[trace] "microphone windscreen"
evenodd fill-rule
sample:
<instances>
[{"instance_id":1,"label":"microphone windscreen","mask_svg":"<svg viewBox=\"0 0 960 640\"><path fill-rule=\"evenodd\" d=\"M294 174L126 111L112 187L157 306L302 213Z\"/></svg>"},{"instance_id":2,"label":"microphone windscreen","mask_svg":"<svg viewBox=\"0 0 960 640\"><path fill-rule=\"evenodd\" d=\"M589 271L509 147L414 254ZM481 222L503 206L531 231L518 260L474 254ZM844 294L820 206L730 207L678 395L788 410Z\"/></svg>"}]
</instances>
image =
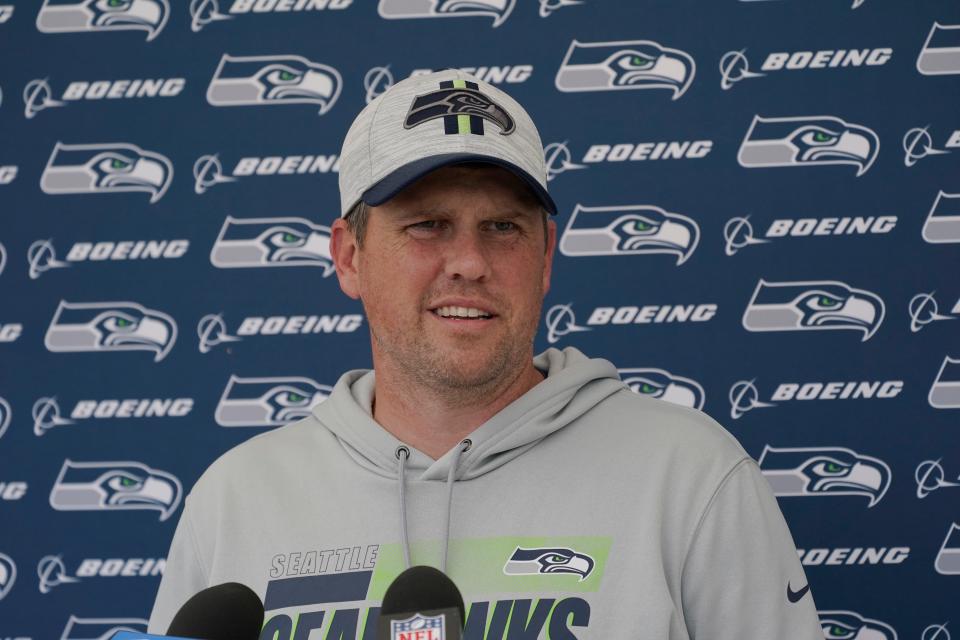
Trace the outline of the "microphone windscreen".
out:
<instances>
[{"instance_id":1,"label":"microphone windscreen","mask_svg":"<svg viewBox=\"0 0 960 640\"><path fill-rule=\"evenodd\" d=\"M387 589L382 602L381 615L437 609L457 608L462 622L465 618L465 607L461 593L452 580L443 572L433 567L425 566L414 566L400 573Z\"/></svg>"},{"instance_id":2,"label":"microphone windscreen","mask_svg":"<svg viewBox=\"0 0 960 640\"><path fill-rule=\"evenodd\" d=\"M167 635L184 637L199 640L258 640L264 617L264 607L256 593L243 584L232 582L218 585L204 589L193 596L183 605L174 617L167 631Z\"/></svg>"}]
</instances>

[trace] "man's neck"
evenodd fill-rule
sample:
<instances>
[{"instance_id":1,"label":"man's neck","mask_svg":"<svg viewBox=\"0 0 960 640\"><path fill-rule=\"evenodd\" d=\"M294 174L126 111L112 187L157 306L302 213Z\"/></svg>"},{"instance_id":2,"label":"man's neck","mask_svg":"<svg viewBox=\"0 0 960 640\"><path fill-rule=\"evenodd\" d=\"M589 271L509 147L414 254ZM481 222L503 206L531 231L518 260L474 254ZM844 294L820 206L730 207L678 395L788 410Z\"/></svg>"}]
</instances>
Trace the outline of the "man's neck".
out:
<instances>
[{"instance_id":1,"label":"man's neck","mask_svg":"<svg viewBox=\"0 0 960 640\"><path fill-rule=\"evenodd\" d=\"M375 392L373 411L374 419L385 429L404 443L412 446L437 460L490 418L544 379L544 375L529 362L529 366L517 372L516 376L504 380L495 387L471 392L443 394L432 388L426 388L409 381L409 376L397 375L386 362L376 367Z\"/></svg>"}]
</instances>

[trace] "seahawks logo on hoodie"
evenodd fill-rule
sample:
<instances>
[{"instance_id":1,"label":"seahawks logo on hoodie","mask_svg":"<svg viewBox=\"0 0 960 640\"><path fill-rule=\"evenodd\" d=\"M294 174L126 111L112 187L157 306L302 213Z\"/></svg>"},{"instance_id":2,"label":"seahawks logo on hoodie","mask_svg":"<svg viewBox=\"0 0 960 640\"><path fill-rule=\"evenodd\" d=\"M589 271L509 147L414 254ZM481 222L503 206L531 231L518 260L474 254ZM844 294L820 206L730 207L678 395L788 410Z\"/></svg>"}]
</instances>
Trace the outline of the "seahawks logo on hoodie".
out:
<instances>
[{"instance_id":1,"label":"seahawks logo on hoodie","mask_svg":"<svg viewBox=\"0 0 960 640\"><path fill-rule=\"evenodd\" d=\"M580 581L585 580L593 570L595 562L592 557L569 548L525 548L518 546L503 568L504 573L510 575L571 574L579 576Z\"/></svg>"}]
</instances>

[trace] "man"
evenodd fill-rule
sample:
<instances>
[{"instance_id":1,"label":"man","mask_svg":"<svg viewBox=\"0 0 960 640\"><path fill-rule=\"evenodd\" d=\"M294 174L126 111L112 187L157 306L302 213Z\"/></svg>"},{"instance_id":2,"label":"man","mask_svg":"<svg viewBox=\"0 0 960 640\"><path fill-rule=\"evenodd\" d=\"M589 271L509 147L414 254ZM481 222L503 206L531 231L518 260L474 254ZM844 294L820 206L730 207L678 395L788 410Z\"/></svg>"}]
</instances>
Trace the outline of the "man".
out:
<instances>
[{"instance_id":1,"label":"man","mask_svg":"<svg viewBox=\"0 0 960 640\"><path fill-rule=\"evenodd\" d=\"M349 371L306 420L252 438L215 462L194 487L176 533L149 627L161 633L183 601L202 588L227 581L245 582L263 598L268 615L261 638L306 639L313 628L324 638L372 638L376 609L387 585L406 565L427 563L447 570L468 601L465 638L582 638L818 640L822 637L812 597L784 520L759 469L730 435L702 413L636 395L620 382L614 365L569 348L532 355L542 299L549 287L556 232L539 135L523 108L500 90L453 70L401 81L362 111L346 136L341 161L342 216L332 227L331 252L343 292L363 302L371 331L374 371Z\"/></svg>"}]
</instances>

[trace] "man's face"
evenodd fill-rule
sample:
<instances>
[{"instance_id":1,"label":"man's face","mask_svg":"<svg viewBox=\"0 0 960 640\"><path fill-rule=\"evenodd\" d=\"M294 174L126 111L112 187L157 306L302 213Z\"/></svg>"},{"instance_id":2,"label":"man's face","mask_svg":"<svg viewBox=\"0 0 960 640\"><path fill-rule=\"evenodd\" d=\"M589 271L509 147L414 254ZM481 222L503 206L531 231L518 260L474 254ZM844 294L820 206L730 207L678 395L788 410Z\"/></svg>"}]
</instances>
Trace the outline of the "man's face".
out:
<instances>
[{"instance_id":1,"label":"man's face","mask_svg":"<svg viewBox=\"0 0 960 640\"><path fill-rule=\"evenodd\" d=\"M541 209L527 187L510 172L496 167L450 167L434 171L381 206L372 208L362 248L350 251L350 267L337 269L345 293L362 299L372 333L375 366L386 365L419 384L452 391L496 386L498 382L515 379L529 365L542 302L548 288L556 225L550 220L544 229Z\"/></svg>"}]
</instances>

